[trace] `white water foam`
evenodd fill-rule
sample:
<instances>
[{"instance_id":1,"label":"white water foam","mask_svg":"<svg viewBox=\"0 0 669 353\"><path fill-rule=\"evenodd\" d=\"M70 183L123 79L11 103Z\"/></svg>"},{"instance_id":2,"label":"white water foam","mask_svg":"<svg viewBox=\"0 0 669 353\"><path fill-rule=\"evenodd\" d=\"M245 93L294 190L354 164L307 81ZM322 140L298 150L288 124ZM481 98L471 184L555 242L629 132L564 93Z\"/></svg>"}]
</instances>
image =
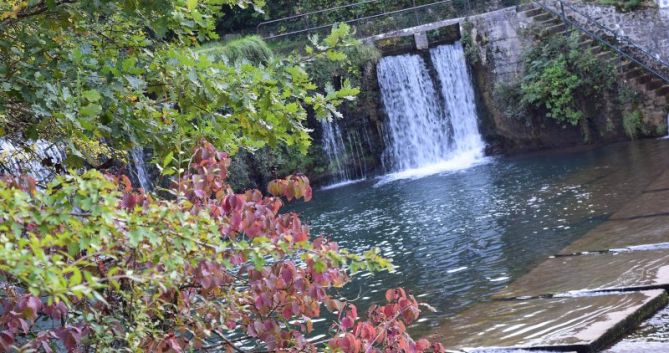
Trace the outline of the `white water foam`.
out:
<instances>
[{"instance_id":1,"label":"white water foam","mask_svg":"<svg viewBox=\"0 0 669 353\"><path fill-rule=\"evenodd\" d=\"M368 179L363 178L362 179L348 180L343 181L325 186L320 188L320 190L328 190L337 188L361 182L366 180Z\"/></svg>"},{"instance_id":2,"label":"white water foam","mask_svg":"<svg viewBox=\"0 0 669 353\"><path fill-rule=\"evenodd\" d=\"M450 159L438 162L417 168L405 170L387 174L379 178L379 181L373 186L381 186L393 181L405 179L417 179L436 174L460 171L490 162L491 158L484 157L476 151L470 151L454 156Z\"/></svg>"}]
</instances>

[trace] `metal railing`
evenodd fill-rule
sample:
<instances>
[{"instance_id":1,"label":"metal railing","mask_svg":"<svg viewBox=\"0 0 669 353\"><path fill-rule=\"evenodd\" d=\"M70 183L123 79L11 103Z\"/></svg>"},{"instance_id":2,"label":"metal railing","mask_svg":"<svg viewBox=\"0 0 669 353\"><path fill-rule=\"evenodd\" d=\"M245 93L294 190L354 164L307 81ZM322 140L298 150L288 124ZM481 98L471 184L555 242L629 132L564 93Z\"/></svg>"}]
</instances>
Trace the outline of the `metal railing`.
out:
<instances>
[{"instance_id":1,"label":"metal railing","mask_svg":"<svg viewBox=\"0 0 669 353\"><path fill-rule=\"evenodd\" d=\"M532 1L546 11L560 18L567 27L573 27L616 53L620 56L640 66L656 77L669 84L669 64L659 58L645 49L638 46L629 37L623 36L593 19L588 15L581 12L562 0L545 1L537 0ZM558 6L551 6L546 4L549 3L557 3ZM581 21L577 20L577 16L581 18Z\"/></svg>"},{"instance_id":2,"label":"metal railing","mask_svg":"<svg viewBox=\"0 0 669 353\"><path fill-rule=\"evenodd\" d=\"M277 39L323 32L338 23L346 23L354 27L358 37L367 37L388 32L422 25L452 18L469 16L475 13L498 9L502 7L499 2L493 9L488 1L482 0L442 0L425 3L426 0L407 0L403 2L408 6L398 6L398 1L388 0L368 0L352 4L344 5L264 22L257 25L257 33L267 39ZM382 11L367 14L362 8L369 5L374 5ZM508 5L514 5L521 0L507 0ZM318 16L330 20L328 21L319 21ZM337 13L342 10L347 13Z\"/></svg>"}]
</instances>

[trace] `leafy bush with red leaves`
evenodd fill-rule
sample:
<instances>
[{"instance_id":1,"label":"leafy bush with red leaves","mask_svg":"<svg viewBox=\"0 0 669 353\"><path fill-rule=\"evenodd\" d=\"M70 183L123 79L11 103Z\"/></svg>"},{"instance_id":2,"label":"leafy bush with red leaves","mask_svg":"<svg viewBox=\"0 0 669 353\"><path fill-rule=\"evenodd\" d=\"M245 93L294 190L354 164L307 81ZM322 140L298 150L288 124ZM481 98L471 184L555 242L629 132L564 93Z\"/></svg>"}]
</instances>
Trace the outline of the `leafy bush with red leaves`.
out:
<instances>
[{"instance_id":1,"label":"leafy bush with red leaves","mask_svg":"<svg viewBox=\"0 0 669 353\"><path fill-rule=\"evenodd\" d=\"M319 350L343 352L412 352L443 351L441 345L422 340L414 341L407 332L407 326L416 320L420 312L417 301L400 288L386 292L386 305L370 307L367 320L361 320L354 304L334 299L327 291L345 285L353 272L386 270L391 265L374 250L361 254L353 254L322 237L311 238L308 229L295 213L280 213L284 198L309 200L313 196L308 180L299 175L271 182L268 197L255 189L236 195L225 182L230 159L207 142L201 142L187 167L175 180L173 200L159 199L132 188L127 178L104 175L96 171L58 177L43 190L37 190L30 178L3 178L0 186L0 352L27 351L109 352L114 351L151 352L252 352L256 351L313 352ZM329 331L331 338L318 342L309 341L314 319L319 317L323 306L338 316Z\"/></svg>"}]
</instances>

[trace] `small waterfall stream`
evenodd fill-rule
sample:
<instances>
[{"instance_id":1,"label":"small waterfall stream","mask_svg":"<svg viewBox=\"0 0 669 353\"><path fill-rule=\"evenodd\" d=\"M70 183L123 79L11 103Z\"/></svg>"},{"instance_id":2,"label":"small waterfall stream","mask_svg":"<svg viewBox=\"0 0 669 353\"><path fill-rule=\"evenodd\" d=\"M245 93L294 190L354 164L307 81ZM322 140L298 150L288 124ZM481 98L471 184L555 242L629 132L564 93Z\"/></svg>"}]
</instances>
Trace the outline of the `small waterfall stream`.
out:
<instances>
[{"instance_id":1,"label":"small waterfall stream","mask_svg":"<svg viewBox=\"0 0 669 353\"><path fill-rule=\"evenodd\" d=\"M343 185L364 179L367 168L366 162L364 157L365 151L358 131L349 131L344 134L338 124L334 121L321 121L322 133L322 147L329 161L331 172L331 184L325 187L328 188Z\"/></svg>"},{"instance_id":2,"label":"small waterfall stream","mask_svg":"<svg viewBox=\"0 0 669 353\"><path fill-rule=\"evenodd\" d=\"M145 162L144 157L144 152L143 148L139 147L135 147L129 151L129 155L131 162L131 168L132 175L138 182L141 188L143 188L146 192L150 192L152 189L152 183L147 171Z\"/></svg>"},{"instance_id":3,"label":"small waterfall stream","mask_svg":"<svg viewBox=\"0 0 669 353\"><path fill-rule=\"evenodd\" d=\"M339 127L335 122L325 121L321 121L322 133L322 139L323 149L330 162L330 167L333 171L333 181L335 184L350 180L347 170L344 164L346 154L345 147Z\"/></svg>"},{"instance_id":4,"label":"small waterfall stream","mask_svg":"<svg viewBox=\"0 0 669 353\"><path fill-rule=\"evenodd\" d=\"M23 145L17 145L6 139L0 138L0 169L0 174L7 173L14 175L25 174L32 176L40 184L44 184L48 182L56 175L56 171L52 168L44 165L43 163L54 165L63 163L65 156L61 146L44 140L28 141Z\"/></svg>"},{"instance_id":5,"label":"small waterfall stream","mask_svg":"<svg viewBox=\"0 0 669 353\"><path fill-rule=\"evenodd\" d=\"M430 62L436 73L436 78L432 79L426 61L420 55L407 55L384 57L376 68L384 106L388 119L386 125L387 143L384 155L384 163L392 173L390 179L423 176L443 171L468 168L482 161L485 144L478 130L478 126L473 86L468 72L462 46L459 42L451 45L443 45L430 50Z\"/></svg>"}]
</instances>

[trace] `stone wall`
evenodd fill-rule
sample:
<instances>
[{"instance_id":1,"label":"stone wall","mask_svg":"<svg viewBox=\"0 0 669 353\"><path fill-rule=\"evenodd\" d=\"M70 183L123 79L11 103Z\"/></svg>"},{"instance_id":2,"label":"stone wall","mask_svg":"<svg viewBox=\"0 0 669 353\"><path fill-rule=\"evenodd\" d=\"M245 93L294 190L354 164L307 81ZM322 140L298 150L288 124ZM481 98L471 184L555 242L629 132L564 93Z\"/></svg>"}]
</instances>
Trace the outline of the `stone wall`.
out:
<instances>
[{"instance_id":1,"label":"stone wall","mask_svg":"<svg viewBox=\"0 0 669 353\"><path fill-rule=\"evenodd\" d=\"M511 118L499 101L497 91L501 88L518 85L524 71L523 64L523 54L536 43L530 34L532 21L524 16L523 12L516 8L509 8L465 19L461 24L463 38L470 37L477 49L478 59L471 62L472 72L477 86L482 130L490 147L491 152L508 152L568 146L583 143L583 134L579 127L558 124L555 120L542 117L529 116L525 119ZM660 20L664 10L652 9L645 9L637 13L618 14L611 6L577 5L580 11L586 12L591 16L600 20L606 19L609 26L616 24L618 28L631 38L639 38L639 44L654 50L662 50L665 54L669 40L669 23ZM593 116L590 121L592 142L603 142L627 139L622 126L623 115L628 107L622 107L618 102L616 92L601 98L601 103L606 108L592 111ZM660 117L652 106L642 104L640 108L644 116L649 136L653 136L666 129L666 112Z\"/></svg>"},{"instance_id":2,"label":"stone wall","mask_svg":"<svg viewBox=\"0 0 669 353\"><path fill-rule=\"evenodd\" d=\"M665 8L643 8L628 12L618 12L614 6L607 6L597 5L590 3L575 2L571 4L576 10L587 15L598 23L616 32L618 35L627 37L638 46L654 54L665 62L669 62L669 5ZM664 1L669 4L668 0L658 0L658 2Z\"/></svg>"}]
</instances>

